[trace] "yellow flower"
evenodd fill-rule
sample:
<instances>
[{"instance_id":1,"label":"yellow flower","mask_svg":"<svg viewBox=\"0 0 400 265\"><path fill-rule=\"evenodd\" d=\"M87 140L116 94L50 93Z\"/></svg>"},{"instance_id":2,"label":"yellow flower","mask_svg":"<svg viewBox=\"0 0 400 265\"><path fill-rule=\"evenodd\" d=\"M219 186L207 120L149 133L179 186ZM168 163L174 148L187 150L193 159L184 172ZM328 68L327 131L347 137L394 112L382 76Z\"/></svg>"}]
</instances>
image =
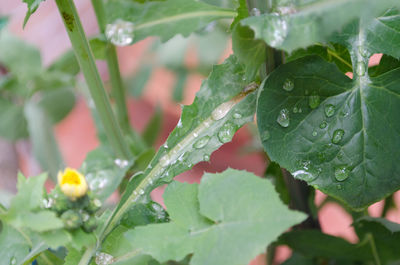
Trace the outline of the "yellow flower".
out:
<instances>
[{"instance_id":1,"label":"yellow flower","mask_svg":"<svg viewBox=\"0 0 400 265\"><path fill-rule=\"evenodd\" d=\"M82 174L75 170L70 168L66 168L63 173L61 170L58 174L58 183L60 187L62 192L72 200L74 200L85 195L88 189L88 186L85 178Z\"/></svg>"}]
</instances>

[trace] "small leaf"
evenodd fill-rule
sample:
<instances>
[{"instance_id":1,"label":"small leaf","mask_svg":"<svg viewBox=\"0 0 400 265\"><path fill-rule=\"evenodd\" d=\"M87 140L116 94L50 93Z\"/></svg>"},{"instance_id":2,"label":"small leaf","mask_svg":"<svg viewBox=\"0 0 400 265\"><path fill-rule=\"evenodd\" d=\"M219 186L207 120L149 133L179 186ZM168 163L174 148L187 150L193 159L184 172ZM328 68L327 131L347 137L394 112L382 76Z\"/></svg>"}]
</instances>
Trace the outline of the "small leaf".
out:
<instances>
[{"instance_id":1,"label":"small leaf","mask_svg":"<svg viewBox=\"0 0 400 265\"><path fill-rule=\"evenodd\" d=\"M295 224L304 220L305 215L288 210L280 201L271 184L267 181L259 178L248 172L229 169L221 174L206 174L202 179L200 185L174 182L168 186L164 194L165 202L172 219L172 223L162 224L155 224L136 228L125 233L133 249L141 249L143 253L149 254L161 262L169 260L180 260L190 253L194 253L190 264L246 264L256 255L263 252L266 246L274 240L279 234ZM253 196L248 196L249 192Z\"/></svg>"},{"instance_id":2,"label":"small leaf","mask_svg":"<svg viewBox=\"0 0 400 265\"><path fill-rule=\"evenodd\" d=\"M58 123L68 115L75 105L75 96L73 92L68 88L59 88L61 89L56 89L44 92L42 97L38 105L47 112L46 113L50 120L52 124Z\"/></svg>"},{"instance_id":3,"label":"small leaf","mask_svg":"<svg viewBox=\"0 0 400 265\"><path fill-rule=\"evenodd\" d=\"M44 0L23 0L23 2L27 4L28 8L28 10L24 19L23 27L25 27L25 26L29 19L32 14L36 11L40 4L40 3L46 1Z\"/></svg>"},{"instance_id":4,"label":"small leaf","mask_svg":"<svg viewBox=\"0 0 400 265\"><path fill-rule=\"evenodd\" d=\"M400 224L388 221L387 219L379 218L366 217L362 217L353 224L357 233L361 240L367 244L372 245L376 247L377 255L383 264L388 264L391 262L398 261L400 258L400 254L397 247L400 243Z\"/></svg>"},{"instance_id":5,"label":"small leaf","mask_svg":"<svg viewBox=\"0 0 400 265\"><path fill-rule=\"evenodd\" d=\"M129 43L123 43L124 45L136 42L150 36L159 36L162 41L166 41L175 35L180 34L187 36L194 31L207 25L208 23L217 19L234 17L236 14L233 10L219 8L215 6L209 5L202 2L191 0L183 0L153 1L141 4L126 0L116 0L109 3L106 8L108 13L107 19L109 23L119 23L117 19L132 22L132 30L126 28L127 36L133 40ZM118 34L122 31L111 32L113 27L110 25L110 31L107 35L112 39L124 36L115 36L112 34ZM121 27L123 26L115 24L115 26ZM115 44L119 44L117 41Z\"/></svg>"},{"instance_id":6,"label":"small leaf","mask_svg":"<svg viewBox=\"0 0 400 265\"><path fill-rule=\"evenodd\" d=\"M5 138L11 140L16 140L28 137L27 122L24 116L24 111L22 106L15 104L4 99L0 97L0 121L1 119L0 128L0 135Z\"/></svg>"},{"instance_id":7,"label":"small leaf","mask_svg":"<svg viewBox=\"0 0 400 265\"><path fill-rule=\"evenodd\" d=\"M0 255L2 263L9 264L15 259L15 264L20 264L28 253L31 246L27 240L23 235L6 223L2 222L2 229L0 235Z\"/></svg>"}]
</instances>

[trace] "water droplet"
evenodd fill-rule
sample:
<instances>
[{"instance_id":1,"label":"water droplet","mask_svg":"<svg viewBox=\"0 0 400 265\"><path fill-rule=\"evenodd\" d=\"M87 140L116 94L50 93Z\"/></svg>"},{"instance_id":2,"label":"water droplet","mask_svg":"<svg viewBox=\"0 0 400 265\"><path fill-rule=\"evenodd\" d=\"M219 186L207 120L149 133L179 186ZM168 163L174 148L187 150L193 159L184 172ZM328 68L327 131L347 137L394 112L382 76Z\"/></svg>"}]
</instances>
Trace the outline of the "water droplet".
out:
<instances>
[{"instance_id":1,"label":"water droplet","mask_svg":"<svg viewBox=\"0 0 400 265\"><path fill-rule=\"evenodd\" d=\"M315 136L313 137L317 136L317 131L313 131L312 134L312 136Z\"/></svg>"},{"instance_id":2,"label":"water droplet","mask_svg":"<svg viewBox=\"0 0 400 265\"><path fill-rule=\"evenodd\" d=\"M282 44L286 38L288 33L288 24L286 20L288 18L284 17L283 17L276 13L272 13L270 14L274 16L272 18L271 16L270 24L271 28L276 29L272 32L267 32L268 36L268 38L270 41L270 45L273 47L277 46Z\"/></svg>"},{"instance_id":3,"label":"water droplet","mask_svg":"<svg viewBox=\"0 0 400 265\"><path fill-rule=\"evenodd\" d=\"M140 195L143 195L145 193L143 189L140 189L139 192Z\"/></svg>"},{"instance_id":4,"label":"water droplet","mask_svg":"<svg viewBox=\"0 0 400 265\"><path fill-rule=\"evenodd\" d=\"M204 148L202 147L206 146L209 141L211 137L210 136L207 136L203 137L196 141L193 146L194 148L199 149Z\"/></svg>"},{"instance_id":5,"label":"water droplet","mask_svg":"<svg viewBox=\"0 0 400 265\"><path fill-rule=\"evenodd\" d=\"M95 261L97 265L109 265L113 263L114 261L114 257L112 255L102 252L101 252L96 255Z\"/></svg>"},{"instance_id":6,"label":"water droplet","mask_svg":"<svg viewBox=\"0 0 400 265\"><path fill-rule=\"evenodd\" d=\"M296 178L303 180L307 182L310 182L316 179L317 177L317 175L313 175L313 174L305 170L298 170L294 172L293 173L292 175Z\"/></svg>"},{"instance_id":7,"label":"water droplet","mask_svg":"<svg viewBox=\"0 0 400 265\"><path fill-rule=\"evenodd\" d=\"M198 137L198 133L194 132L193 135L196 139Z\"/></svg>"},{"instance_id":8,"label":"water droplet","mask_svg":"<svg viewBox=\"0 0 400 265\"><path fill-rule=\"evenodd\" d=\"M168 144L166 143L164 143L163 147L166 149L168 149Z\"/></svg>"},{"instance_id":9,"label":"water droplet","mask_svg":"<svg viewBox=\"0 0 400 265\"><path fill-rule=\"evenodd\" d=\"M322 121L319 126L322 130L323 129L327 127L328 123L326 121Z\"/></svg>"},{"instance_id":10,"label":"water droplet","mask_svg":"<svg viewBox=\"0 0 400 265\"><path fill-rule=\"evenodd\" d=\"M366 69L366 67L364 63L362 62L358 62L356 68L357 66L356 72L358 76L364 76Z\"/></svg>"},{"instance_id":11,"label":"water droplet","mask_svg":"<svg viewBox=\"0 0 400 265\"><path fill-rule=\"evenodd\" d=\"M252 8L250 12L250 15L253 16L260 16L261 14L260 10L257 8Z\"/></svg>"},{"instance_id":12,"label":"water droplet","mask_svg":"<svg viewBox=\"0 0 400 265\"><path fill-rule=\"evenodd\" d=\"M234 113L233 116L235 119L239 119L242 118L242 115L238 113Z\"/></svg>"},{"instance_id":13,"label":"water droplet","mask_svg":"<svg viewBox=\"0 0 400 265\"><path fill-rule=\"evenodd\" d=\"M218 139L219 139L221 143L226 143L231 141L234 135L235 131L235 126L231 123L229 122L225 124L221 127L221 129L218 133Z\"/></svg>"},{"instance_id":14,"label":"water droplet","mask_svg":"<svg viewBox=\"0 0 400 265\"><path fill-rule=\"evenodd\" d=\"M293 113L298 113L299 111L298 107L294 106L296 107L293 107Z\"/></svg>"},{"instance_id":15,"label":"water droplet","mask_svg":"<svg viewBox=\"0 0 400 265\"><path fill-rule=\"evenodd\" d=\"M149 181L150 186L151 185L153 184L153 180L151 178Z\"/></svg>"},{"instance_id":16,"label":"water droplet","mask_svg":"<svg viewBox=\"0 0 400 265\"><path fill-rule=\"evenodd\" d=\"M289 126L290 122L289 115L289 111L285 108L286 109L282 109L279 114L277 118L277 120L278 124L285 128Z\"/></svg>"},{"instance_id":17,"label":"water droplet","mask_svg":"<svg viewBox=\"0 0 400 265\"><path fill-rule=\"evenodd\" d=\"M99 171L96 175L92 174L88 174L86 177L87 181L88 181L90 190L94 191L103 189L108 183L108 179L107 179L109 172Z\"/></svg>"},{"instance_id":18,"label":"water droplet","mask_svg":"<svg viewBox=\"0 0 400 265\"><path fill-rule=\"evenodd\" d=\"M314 94L309 97L309 105L311 109L313 109L317 108L320 104L320 99L319 95Z\"/></svg>"},{"instance_id":19,"label":"water droplet","mask_svg":"<svg viewBox=\"0 0 400 265\"><path fill-rule=\"evenodd\" d=\"M335 168L335 179L338 181L342 181L346 180L349 176L349 171L347 167L343 165L342 165Z\"/></svg>"},{"instance_id":20,"label":"water droplet","mask_svg":"<svg viewBox=\"0 0 400 265\"><path fill-rule=\"evenodd\" d=\"M10 260L10 265L14 265L17 264L17 261L15 257L12 257Z\"/></svg>"},{"instance_id":21,"label":"water droplet","mask_svg":"<svg viewBox=\"0 0 400 265\"><path fill-rule=\"evenodd\" d=\"M43 199L42 203L44 208L48 209L52 207L54 205L54 201L53 198L48 198L50 199Z\"/></svg>"},{"instance_id":22,"label":"water droplet","mask_svg":"<svg viewBox=\"0 0 400 265\"><path fill-rule=\"evenodd\" d=\"M116 20L113 24L109 24L107 25L105 30L105 34L108 40L109 40L115 45L122 46L126 46L132 44L134 39L134 24L130 22L121 20Z\"/></svg>"},{"instance_id":23,"label":"water droplet","mask_svg":"<svg viewBox=\"0 0 400 265\"><path fill-rule=\"evenodd\" d=\"M360 55L364 57L368 57L368 53L367 49L366 49L362 46L358 46L358 50Z\"/></svg>"},{"instance_id":24,"label":"water droplet","mask_svg":"<svg viewBox=\"0 0 400 265\"><path fill-rule=\"evenodd\" d=\"M182 122L180 118L177 125L178 128L181 128L182 126Z\"/></svg>"},{"instance_id":25,"label":"water droplet","mask_svg":"<svg viewBox=\"0 0 400 265\"><path fill-rule=\"evenodd\" d=\"M335 106L331 104L327 104L325 107L325 113L326 117L332 117L334 115L335 111Z\"/></svg>"},{"instance_id":26,"label":"water droplet","mask_svg":"<svg viewBox=\"0 0 400 265\"><path fill-rule=\"evenodd\" d=\"M212 111L211 116L213 120L219 120L225 117L227 114L232 108L235 104L233 101L227 101L229 102L225 102L220 105L215 109Z\"/></svg>"},{"instance_id":27,"label":"water droplet","mask_svg":"<svg viewBox=\"0 0 400 265\"><path fill-rule=\"evenodd\" d=\"M114 162L119 168L126 168L124 167L128 166L129 162L126 160L119 159L115 159Z\"/></svg>"},{"instance_id":28,"label":"water droplet","mask_svg":"<svg viewBox=\"0 0 400 265\"><path fill-rule=\"evenodd\" d=\"M342 117L346 117L350 114L348 112L343 110L343 112L342 110L340 114L341 116Z\"/></svg>"},{"instance_id":29,"label":"water droplet","mask_svg":"<svg viewBox=\"0 0 400 265\"><path fill-rule=\"evenodd\" d=\"M337 184L336 187L339 191L340 190L342 189L342 185L341 184Z\"/></svg>"},{"instance_id":30,"label":"water droplet","mask_svg":"<svg viewBox=\"0 0 400 265\"><path fill-rule=\"evenodd\" d=\"M270 137L271 136L269 131L267 130L263 132L262 132L260 136L260 138L262 142L267 141Z\"/></svg>"},{"instance_id":31,"label":"water droplet","mask_svg":"<svg viewBox=\"0 0 400 265\"><path fill-rule=\"evenodd\" d=\"M203 160L205 161L209 161L210 160L210 156L208 155L204 155Z\"/></svg>"},{"instance_id":32,"label":"water droplet","mask_svg":"<svg viewBox=\"0 0 400 265\"><path fill-rule=\"evenodd\" d=\"M168 155L164 155L164 156L160 158L160 165L163 167L165 167L169 165L171 161L170 160L170 156Z\"/></svg>"},{"instance_id":33,"label":"water droplet","mask_svg":"<svg viewBox=\"0 0 400 265\"><path fill-rule=\"evenodd\" d=\"M137 193L135 190L133 193L136 197Z\"/></svg>"},{"instance_id":34,"label":"water droplet","mask_svg":"<svg viewBox=\"0 0 400 265\"><path fill-rule=\"evenodd\" d=\"M284 90L289 92L293 90L294 88L294 82L292 80L288 79L286 79L282 87Z\"/></svg>"},{"instance_id":35,"label":"water droplet","mask_svg":"<svg viewBox=\"0 0 400 265\"><path fill-rule=\"evenodd\" d=\"M344 130L340 129L338 129L334 131L332 138L332 143L337 144L341 141L344 135Z\"/></svg>"}]
</instances>

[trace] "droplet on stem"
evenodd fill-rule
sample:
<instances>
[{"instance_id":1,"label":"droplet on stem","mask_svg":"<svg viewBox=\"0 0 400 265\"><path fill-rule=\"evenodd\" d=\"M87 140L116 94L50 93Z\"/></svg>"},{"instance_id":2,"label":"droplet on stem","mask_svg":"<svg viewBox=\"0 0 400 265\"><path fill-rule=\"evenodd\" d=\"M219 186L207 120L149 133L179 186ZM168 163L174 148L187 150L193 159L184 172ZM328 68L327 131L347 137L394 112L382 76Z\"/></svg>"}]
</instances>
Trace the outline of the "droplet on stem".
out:
<instances>
[{"instance_id":1,"label":"droplet on stem","mask_svg":"<svg viewBox=\"0 0 400 265\"><path fill-rule=\"evenodd\" d=\"M105 34L108 40L109 40L114 44L118 46L126 46L132 44L134 39L134 24L128 21L118 20L113 23L114 24L109 24L107 25L105 30Z\"/></svg>"}]
</instances>

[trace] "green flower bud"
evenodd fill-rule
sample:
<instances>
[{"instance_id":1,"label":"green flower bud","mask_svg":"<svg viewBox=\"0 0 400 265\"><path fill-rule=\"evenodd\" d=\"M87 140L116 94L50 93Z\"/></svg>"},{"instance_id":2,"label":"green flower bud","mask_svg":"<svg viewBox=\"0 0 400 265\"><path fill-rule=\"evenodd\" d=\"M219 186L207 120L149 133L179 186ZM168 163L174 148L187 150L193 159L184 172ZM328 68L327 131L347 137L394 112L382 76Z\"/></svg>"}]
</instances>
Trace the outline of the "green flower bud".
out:
<instances>
[{"instance_id":1,"label":"green flower bud","mask_svg":"<svg viewBox=\"0 0 400 265\"><path fill-rule=\"evenodd\" d=\"M64 223L65 228L70 229L70 230L79 228L82 224L83 221L80 213L74 210L66 210L61 216L61 218Z\"/></svg>"},{"instance_id":2,"label":"green flower bud","mask_svg":"<svg viewBox=\"0 0 400 265\"><path fill-rule=\"evenodd\" d=\"M97 228L98 223L96 218L92 216L89 219L83 223L83 230L88 233L92 232L93 231Z\"/></svg>"}]
</instances>

